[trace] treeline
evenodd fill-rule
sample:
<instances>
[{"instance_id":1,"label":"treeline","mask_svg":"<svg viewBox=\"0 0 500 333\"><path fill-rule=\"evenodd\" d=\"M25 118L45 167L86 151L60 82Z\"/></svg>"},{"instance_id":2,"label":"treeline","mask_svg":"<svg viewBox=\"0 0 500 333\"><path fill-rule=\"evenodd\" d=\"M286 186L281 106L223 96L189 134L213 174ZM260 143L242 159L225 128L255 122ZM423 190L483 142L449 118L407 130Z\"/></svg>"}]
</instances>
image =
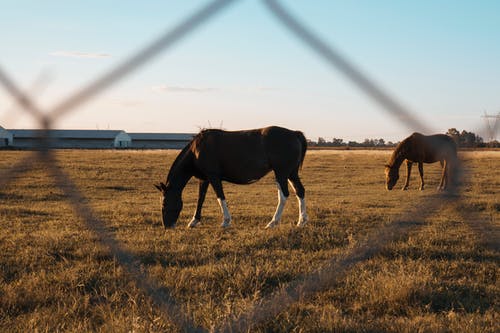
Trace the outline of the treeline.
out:
<instances>
[{"instance_id":1,"label":"treeline","mask_svg":"<svg viewBox=\"0 0 500 333\"><path fill-rule=\"evenodd\" d=\"M308 140L309 146L316 147L376 147L392 147L396 146L398 142L394 143L390 141L386 142L383 138L377 139L366 139L362 142L350 141L346 142L342 139L338 138L333 138L332 141L328 141L322 137L319 137L317 141Z\"/></svg>"},{"instance_id":2,"label":"treeline","mask_svg":"<svg viewBox=\"0 0 500 333\"><path fill-rule=\"evenodd\" d=\"M317 141L309 140L308 141L309 146L314 147L364 147L368 148L385 147L395 147L400 142L392 142L390 141L386 142L383 138L375 139L366 139L362 142L348 141L347 142L340 138L334 138L330 141L320 136ZM484 142L483 138L473 132L469 132L464 130L461 132L454 128L450 128L445 134L446 134L452 137L460 148L500 148L500 143L496 140L489 142Z\"/></svg>"},{"instance_id":3,"label":"treeline","mask_svg":"<svg viewBox=\"0 0 500 333\"><path fill-rule=\"evenodd\" d=\"M483 138L476 134L472 132L468 132L464 130L460 132L455 128L451 128L445 133L452 137L455 141L459 147L464 148L500 148L500 141L495 140L488 142L484 142Z\"/></svg>"}]
</instances>

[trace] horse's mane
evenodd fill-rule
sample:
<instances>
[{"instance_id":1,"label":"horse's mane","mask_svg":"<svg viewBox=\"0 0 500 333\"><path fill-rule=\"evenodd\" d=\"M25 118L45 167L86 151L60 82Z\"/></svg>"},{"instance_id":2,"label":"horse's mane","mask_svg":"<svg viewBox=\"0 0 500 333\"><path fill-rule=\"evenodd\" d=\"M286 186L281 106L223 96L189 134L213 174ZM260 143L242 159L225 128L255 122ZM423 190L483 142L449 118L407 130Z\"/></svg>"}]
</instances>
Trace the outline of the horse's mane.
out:
<instances>
[{"instance_id":1,"label":"horse's mane","mask_svg":"<svg viewBox=\"0 0 500 333\"><path fill-rule=\"evenodd\" d=\"M198 149L196 148L200 146L200 142L203 140L204 134L209 130L207 129L201 129L193 138L191 142L190 141L190 145L193 149L193 151L195 151Z\"/></svg>"},{"instance_id":2,"label":"horse's mane","mask_svg":"<svg viewBox=\"0 0 500 333\"><path fill-rule=\"evenodd\" d=\"M208 133L212 132L224 132L224 130L215 128L204 128L199 131L199 133L194 136L190 144L193 152L197 151L198 147L200 147L201 143L205 138Z\"/></svg>"},{"instance_id":3,"label":"horse's mane","mask_svg":"<svg viewBox=\"0 0 500 333\"><path fill-rule=\"evenodd\" d=\"M397 145L387 165L392 168L397 161L401 161L401 162L405 159L401 157L407 154L411 138L413 137L413 135L406 138Z\"/></svg>"},{"instance_id":4,"label":"horse's mane","mask_svg":"<svg viewBox=\"0 0 500 333\"><path fill-rule=\"evenodd\" d=\"M194 152L201 142L206 134L206 133L214 131L220 131L222 130L209 128L207 129L201 129L198 134L196 134L188 144L183 148L174 161L169 171L167 178L167 183L170 179L171 175L177 168L180 163L185 160L188 155L190 151Z\"/></svg>"}]
</instances>

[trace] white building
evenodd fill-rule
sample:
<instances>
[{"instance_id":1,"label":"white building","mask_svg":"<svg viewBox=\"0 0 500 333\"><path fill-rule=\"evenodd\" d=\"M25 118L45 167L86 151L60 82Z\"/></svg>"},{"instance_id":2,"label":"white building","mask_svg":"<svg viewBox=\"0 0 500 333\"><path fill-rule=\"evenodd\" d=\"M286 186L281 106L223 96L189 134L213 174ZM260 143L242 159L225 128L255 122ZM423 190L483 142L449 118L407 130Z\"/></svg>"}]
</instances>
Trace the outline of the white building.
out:
<instances>
[{"instance_id":1,"label":"white building","mask_svg":"<svg viewBox=\"0 0 500 333\"><path fill-rule=\"evenodd\" d=\"M14 137L11 133L1 126L0 127L0 147L8 147L12 146L13 140L14 142Z\"/></svg>"},{"instance_id":2,"label":"white building","mask_svg":"<svg viewBox=\"0 0 500 333\"><path fill-rule=\"evenodd\" d=\"M12 133L4 129L4 128L0 126L0 147L5 147L12 146L13 144L13 137Z\"/></svg>"},{"instance_id":3,"label":"white building","mask_svg":"<svg viewBox=\"0 0 500 333\"><path fill-rule=\"evenodd\" d=\"M50 137L49 144L50 148L82 148L95 149L118 148L126 148L131 146L131 138L126 132L119 130L50 130L46 131L37 129L32 130L20 129L7 130L13 135L13 147L18 148L35 148L40 147L44 144L42 140L44 136Z\"/></svg>"},{"instance_id":4,"label":"white building","mask_svg":"<svg viewBox=\"0 0 500 333\"><path fill-rule=\"evenodd\" d=\"M0 147L9 147L21 149L38 149L46 145L50 148L97 149L123 148L146 149L181 149L191 141L195 134L189 133L127 133L122 130L55 130L27 129L5 129L0 126ZM43 140L48 137L48 141Z\"/></svg>"},{"instance_id":5,"label":"white building","mask_svg":"<svg viewBox=\"0 0 500 333\"><path fill-rule=\"evenodd\" d=\"M181 149L185 147L193 138L195 134L187 133L129 133L132 140L132 148L143 149Z\"/></svg>"}]
</instances>

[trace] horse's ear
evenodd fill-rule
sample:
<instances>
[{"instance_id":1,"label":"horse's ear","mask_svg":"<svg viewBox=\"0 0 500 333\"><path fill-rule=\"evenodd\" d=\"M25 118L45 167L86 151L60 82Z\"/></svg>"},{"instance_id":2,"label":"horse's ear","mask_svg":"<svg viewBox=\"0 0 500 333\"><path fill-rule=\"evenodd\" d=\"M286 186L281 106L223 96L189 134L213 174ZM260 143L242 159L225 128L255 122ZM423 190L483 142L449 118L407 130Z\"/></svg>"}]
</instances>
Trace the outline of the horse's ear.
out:
<instances>
[{"instance_id":1,"label":"horse's ear","mask_svg":"<svg viewBox=\"0 0 500 333\"><path fill-rule=\"evenodd\" d=\"M168 187L164 186L166 185L160 182L160 184L154 184L155 186L158 190L159 191L162 193L164 193L167 188Z\"/></svg>"}]
</instances>

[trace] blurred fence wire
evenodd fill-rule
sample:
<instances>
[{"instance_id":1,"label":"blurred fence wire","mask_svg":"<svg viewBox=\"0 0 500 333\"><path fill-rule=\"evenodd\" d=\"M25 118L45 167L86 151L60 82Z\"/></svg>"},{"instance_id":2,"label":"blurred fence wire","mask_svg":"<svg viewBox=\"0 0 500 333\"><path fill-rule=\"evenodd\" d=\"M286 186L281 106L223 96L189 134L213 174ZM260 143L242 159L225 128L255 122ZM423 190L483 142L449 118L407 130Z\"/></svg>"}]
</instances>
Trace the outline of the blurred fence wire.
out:
<instances>
[{"instance_id":1,"label":"blurred fence wire","mask_svg":"<svg viewBox=\"0 0 500 333\"><path fill-rule=\"evenodd\" d=\"M181 330L200 332L213 331L230 332L249 331L252 327L272 318L297 301L325 289L331 288L338 279L347 274L350 268L380 252L387 244L405 235L424 223L425 219L447 202L460 200L459 192L452 196L434 195L420 201L418 207L410 210L359 242L343 254L332 258L321 268L306 276L301 277L294 282L257 302L244 313L234 314L214 328L204 328L196 324L192 316L161 284L139 268L139 260L119 242L103 220L96 215L76 185L65 171L60 167L51 150L49 137L40 137L40 151L32 153L14 165L0 173L0 191L13 183L21 175L29 171L35 161L43 163L59 189L61 189L78 217L83 220L85 225L110 252L117 262L127 271L128 275L149 299L158 307L158 311ZM236 0L215 0L203 6L172 29L163 33L157 38L111 70L74 93L64 98L54 107L48 110L41 110L30 95L22 91L4 69L0 68L0 84L11 96L21 110L29 114L38 121L40 128L47 130L51 129L53 123L61 117L71 112L75 112L78 106L90 100L107 88L122 80L129 74L139 69L154 57L167 50L212 19ZM356 66L311 31L284 7L278 0L263 0L264 7L274 15L277 21L305 46L309 48L323 61L342 74L382 108L387 114L413 130L426 132L428 128L415 113L408 110L394 98L382 89ZM486 242L498 248L498 233L490 233L490 229L475 228L477 232L485 235Z\"/></svg>"}]
</instances>

